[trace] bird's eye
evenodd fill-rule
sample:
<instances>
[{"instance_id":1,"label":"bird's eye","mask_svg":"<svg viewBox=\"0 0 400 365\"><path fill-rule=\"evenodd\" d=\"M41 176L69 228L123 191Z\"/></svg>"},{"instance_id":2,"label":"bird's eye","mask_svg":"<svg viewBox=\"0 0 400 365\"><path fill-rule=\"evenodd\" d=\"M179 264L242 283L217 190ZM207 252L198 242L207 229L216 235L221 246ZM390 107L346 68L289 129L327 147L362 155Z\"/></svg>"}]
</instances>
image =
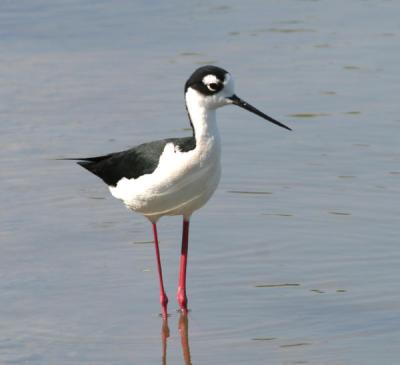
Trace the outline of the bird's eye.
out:
<instances>
[{"instance_id":1,"label":"bird's eye","mask_svg":"<svg viewBox=\"0 0 400 365\"><path fill-rule=\"evenodd\" d=\"M211 91L216 91L218 88L218 84L216 83L211 83L207 85L208 87Z\"/></svg>"}]
</instances>

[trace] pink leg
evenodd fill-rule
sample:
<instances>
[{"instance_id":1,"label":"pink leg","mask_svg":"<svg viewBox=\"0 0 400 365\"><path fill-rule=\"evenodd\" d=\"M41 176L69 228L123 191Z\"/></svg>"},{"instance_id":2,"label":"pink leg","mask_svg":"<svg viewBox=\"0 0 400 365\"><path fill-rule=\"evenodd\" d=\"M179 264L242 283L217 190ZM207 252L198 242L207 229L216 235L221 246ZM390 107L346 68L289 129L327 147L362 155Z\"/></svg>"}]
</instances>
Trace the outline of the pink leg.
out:
<instances>
[{"instance_id":1,"label":"pink leg","mask_svg":"<svg viewBox=\"0 0 400 365\"><path fill-rule=\"evenodd\" d=\"M182 244L181 251L180 264L179 279L177 295L177 299L180 307L183 313L187 313L187 307L186 284L186 276L187 258L188 250L189 228L189 220L183 220Z\"/></svg>"},{"instance_id":2,"label":"pink leg","mask_svg":"<svg viewBox=\"0 0 400 365\"><path fill-rule=\"evenodd\" d=\"M164 289L162 271L160 255L158 237L156 223L152 223L154 237L156 254L158 272L160 287L160 301L162 309L162 316L165 320L167 317L167 309L168 299Z\"/></svg>"}]
</instances>

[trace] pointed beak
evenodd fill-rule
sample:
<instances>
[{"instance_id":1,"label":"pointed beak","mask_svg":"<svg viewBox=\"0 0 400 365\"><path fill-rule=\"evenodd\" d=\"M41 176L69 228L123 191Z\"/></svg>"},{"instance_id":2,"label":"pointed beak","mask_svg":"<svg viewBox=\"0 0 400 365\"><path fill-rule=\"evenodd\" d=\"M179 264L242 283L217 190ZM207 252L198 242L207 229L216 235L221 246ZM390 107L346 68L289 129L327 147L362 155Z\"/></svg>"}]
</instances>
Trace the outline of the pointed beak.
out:
<instances>
[{"instance_id":1,"label":"pointed beak","mask_svg":"<svg viewBox=\"0 0 400 365\"><path fill-rule=\"evenodd\" d=\"M232 95L232 96L227 98L231 103L249 111L269 121L270 122L288 130L292 130L292 129L280 122L270 117L257 109L245 101L241 99L237 96L236 95Z\"/></svg>"}]
</instances>

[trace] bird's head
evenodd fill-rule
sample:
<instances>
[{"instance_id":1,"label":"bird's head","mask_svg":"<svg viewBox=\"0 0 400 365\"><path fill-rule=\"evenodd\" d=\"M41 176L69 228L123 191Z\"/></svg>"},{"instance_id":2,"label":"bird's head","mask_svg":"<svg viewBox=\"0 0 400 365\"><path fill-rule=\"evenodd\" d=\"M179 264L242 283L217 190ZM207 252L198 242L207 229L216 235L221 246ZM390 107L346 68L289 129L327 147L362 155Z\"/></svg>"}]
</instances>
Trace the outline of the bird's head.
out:
<instances>
[{"instance_id":1,"label":"bird's head","mask_svg":"<svg viewBox=\"0 0 400 365\"><path fill-rule=\"evenodd\" d=\"M195 104L209 110L216 109L223 106L233 104L245 109L277 125L290 130L290 128L263 113L248 103L241 99L235 94L234 87L234 80L230 73L223 69L212 65L206 65L208 66L203 66L194 71L185 84L185 95L188 108L191 104Z\"/></svg>"}]
</instances>

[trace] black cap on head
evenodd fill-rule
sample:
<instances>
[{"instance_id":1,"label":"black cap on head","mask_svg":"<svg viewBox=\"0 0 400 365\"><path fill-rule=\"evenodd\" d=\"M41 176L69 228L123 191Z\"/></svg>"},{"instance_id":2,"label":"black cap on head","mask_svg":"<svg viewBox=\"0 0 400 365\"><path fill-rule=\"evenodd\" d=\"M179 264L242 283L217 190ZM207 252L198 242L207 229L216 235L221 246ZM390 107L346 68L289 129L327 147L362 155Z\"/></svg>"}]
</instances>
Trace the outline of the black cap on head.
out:
<instances>
[{"instance_id":1,"label":"black cap on head","mask_svg":"<svg viewBox=\"0 0 400 365\"><path fill-rule=\"evenodd\" d=\"M198 91L204 95L211 95L220 91L224 87L223 83L225 79L225 75L229 72L221 68L211 65L207 65L201 67L194 71L185 84L185 93L189 87L190 87ZM218 81L215 85L211 84L210 83L211 87L207 87L203 80L207 75L214 75Z\"/></svg>"}]
</instances>

